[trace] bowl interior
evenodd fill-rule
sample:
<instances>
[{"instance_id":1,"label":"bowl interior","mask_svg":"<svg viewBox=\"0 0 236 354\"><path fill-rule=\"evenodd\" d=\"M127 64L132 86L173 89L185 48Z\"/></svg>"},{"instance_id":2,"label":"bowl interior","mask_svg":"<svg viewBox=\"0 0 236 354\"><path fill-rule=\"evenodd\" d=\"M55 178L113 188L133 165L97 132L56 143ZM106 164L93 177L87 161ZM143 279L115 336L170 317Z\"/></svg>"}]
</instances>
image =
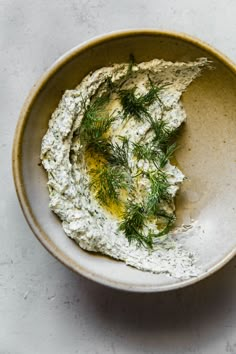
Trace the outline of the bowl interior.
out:
<instances>
[{"instance_id":1,"label":"bowl interior","mask_svg":"<svg viewBox=\"0 0 236 354\"><path fill-rule=\"evenodd\" d=\"M50 115L55 109L65 89L74 88L89 71L117 62L126 62L132 52L138 62L159 58L174 61L190 61L202 56L207 57L213 61L214 70L206 70L201 77L194 81L183 96L183 101L188 117L179 140L180 148L176 155L177 162L188 178L182 187L177 200L177 218L179 224L194 219L193 236L186 241L186 247L197 252L199 257L198 262L202 269L199 279L212 271L236 253L236 224L234 192L236 188L236 74L218 56L204 47L183 37L151 32L145 33L129 33L110 36L73 50L54 65L41 81L23 109L21 121L17 150L19 154L19 174L16 180L23 209L34 231L48 249L61 260L75 270L102 283L125 289L147 291L176 288L190 283L196 280L186 281L169 277L165 275L156 275L136 270L122 263L103 256L91 254L82 250L64 234L59 220L48 208L47 176L39 162L41 140L46 131Z\"/></svg>"}]
</instances>

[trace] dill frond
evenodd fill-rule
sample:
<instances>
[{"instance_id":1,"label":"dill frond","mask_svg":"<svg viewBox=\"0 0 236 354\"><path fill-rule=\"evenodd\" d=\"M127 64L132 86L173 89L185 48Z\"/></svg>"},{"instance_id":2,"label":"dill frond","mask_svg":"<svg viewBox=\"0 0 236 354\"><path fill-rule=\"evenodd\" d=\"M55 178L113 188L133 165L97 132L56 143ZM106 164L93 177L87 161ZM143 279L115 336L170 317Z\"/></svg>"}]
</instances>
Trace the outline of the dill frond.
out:
<instances>
[{"instance_id":1,"label":"dill frond","mask_svg":"<svg viewBox=\"0 0 236 354\"><path fill-rule=\"evenodd\" d=\"M167 122L162 119L158 120L151 119L151 127L155 135L154 136L153 141L157 143L161 148L164 148L169 143L171 135L171 131L172 132Z\"/></svg>"},{"instance_id":2,"label":"dill frond","mask_svg":"<svg viewBox=\"0 0 236 354\"><path fill-rule=\"evenodd\" d=\"M129 115L133 117L139 121L141 121L143 117L143 114L147 114L147 110L146 108L140 100L135 94L135 88L127 90L120 90L119 94L124 112L124 116L126 119Z\"/></svg>"},{"instance_id":3,"label":"dill frond","mask_svg":"<svg viewBox=\"0 0 236 354\"><path fill-rule=\"evenodd\" d=\"M169 185L166 174L162 171L156 171L158 172L148 174L148 178L149 178L151 185L150 191L147 197L146 207L146 211L147 215L151 215L155 216L160 207L160 203L171 198L168 192Z\"/></svg>"},{"instance_id":4,"label":"dill frond","mask_svg":"<svg viewBox=\"0 0 236 354\"><path fill-rule=\"evenodd\" d=\"M158 160L158 156L160 155L160 151L157 147L153 142L150 142L145 144L133 143L133 153L135 157L139 160L143 160L152 161Z\"/></svg>"},{"instance_id":5,"label":"dill frond","mask_svg":"<svg viewBox=\"0 0 236 354\"><path fill-rule=\"evenodd\" d=\"M149 248L152 248L152 241L153 240L148 237L146 237L142 234L142 230L145 225L144 205L137 203L133 202L135 201L131 201L127 203L122 222L120 223L119 228L122 232L123 231L129 242L135 241Z\"/></svg>"},{"instance_id":6,"label":"dill frond","mask_svg":"<svg viewBox=\"0 0 236 354\"><path fill-rule=\"evenodd\" d=\"M90 172L93 178L92 179L91 186L95 192L96 196L102 204L107 205L109 204L109 202L119 203L119 195L121 190L129 188L130 182L129 177L124 169L123 169L118 166L112 166L105 164L100 168L96 169L92 169Z\"/></svg>"},{"instance_id":7,"label":"dill frond","mask_svg":"<svg viewBox=\"0 0 236 354\"><path fill-rule=\"evenodd\" d=\"M110 154L107 160L110 164L124 167L127 169L129 169L129 163L128 159L129 149L129 145L128 140L123 140L121 145L117 143L111 143L110 146Z\"/></svg>"},{"instance_id":8,"label":"dill frond","mask_svg":"<svg viewBox=\"0 0 236 354\"><path fill-rule=\"evenodd\" d=\"M126 204L126 208L122 218L122 222L120 223L119 230L123 231L129 242L135 241L144 246L149 248L153 248L153 243L157 237L161 237L162 236L169 231L175 220L174 216L167 214L164 210L160 209L160 206L163 201L167 201L171 198L168 192L169 183L168 183L166 174L162 171L159 170L148 174L148 178L150 179L151 185L150 191L146 199L142 204L135 202L135 200L130 201ZM156 233L149 232L147 236L143 234L143 230L145 223L148 219L154 217L160 220L161 218L161 224L165 224L164 228L160 231Z\"/></svg>"},{"instance_id":9,"label":"dill frond","mask_svg":"<svg viewBox=\"0 0 236 354\"><path fill-rule=\"evenodd\" d=\"M160 99L159 94L163 87L154 85L154 83L149 79L150 84L150 88L149 90L146 94L142 95L136 95L135 93L136 89L135 87L131 89L121 90L118 93L120 97L124 112L124 117L127 118L127 117L131 116L140 121L146 116L150 116L147 109L149 106L157 100L162 105L163 105Z\"/></svg>"},{"instance_id":10,"label":"dill frond","mask_svg":"<svg viewBox=\"0 0 236 354\"><path fill-rule=\"evenodd\" d=\"M177 144L175 143L174 143L169 146L167 146L165 152L161 152L163 153L161 154L159 164L160 164L160 168L164 168L167 163L169 160L173 155L177 148Z\"/></svg>"},{"instance_id":11,"label":"dill frond","mask_svg":"<svg viewBox=\"0 0 236 354\"><path fill-rule=\"evenodd\" d=\"M110 128L113 121L114 121L114 117L110 116L105 110L105 106L109 101L109 95L104 95L106 96L99 97L92 103L90 105L85 112L80 128L80 139L82 144L86 145L87 148L91 148L91 145L96 144L100 141L104 141L105 140L104 136Z\"/></svg>"},{"instance_id":12,"label":"dill frond","mask_svg":"<svg viewBox=\"0 0 236 354\"><path fill-rule=\"evenodd\" d=\"M144 95L137 95L135 94L136 88L129 89L120 91L119 94L121 102L124 112L124 117L126 118L130 116L134 117L135 119L139 121L143 120L146 115L149 115L147 108L156 100L157 96L158 88L154 87L151 87L149 91Z\"/></svg>"}]
</instances>

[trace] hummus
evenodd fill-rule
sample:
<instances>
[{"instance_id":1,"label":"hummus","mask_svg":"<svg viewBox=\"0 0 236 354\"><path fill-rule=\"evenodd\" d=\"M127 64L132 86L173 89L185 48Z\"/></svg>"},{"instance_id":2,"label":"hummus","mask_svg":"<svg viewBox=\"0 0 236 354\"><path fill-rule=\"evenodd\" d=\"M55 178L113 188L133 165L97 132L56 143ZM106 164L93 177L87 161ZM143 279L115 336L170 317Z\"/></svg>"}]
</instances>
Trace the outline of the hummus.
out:
<instances>
[{"instance_id":1,"label":"hummus","mask_svg":"<svg viewBox=\"0 0 236 354\"><path fill-rule=\"evenodd\" d=\"M42 141L41 155L42 163L48 174L48 186L51 210L59 216L65 233L77 243L84 250L101 253L123 261L127 264L142 270L157 273L163 272L176 277L186 277L195 276L198 272L192 252L186 249L174 235L179 232L170 228L174 220L174 197L184 178L183 173L169 161L175 146L171 141L174 133L186 119L186 114L180 100L182 93L208 63L207 59L201 58L193 62L168 62L158 59L138 64L117 64L99 69L87 75L75 89L66 91L49 122L49 128ZM104 130L96 146L91 138L93 132L95 138L103 128ZM131 225L135 231L130 233Z\"/></svg>"}]
</instances>

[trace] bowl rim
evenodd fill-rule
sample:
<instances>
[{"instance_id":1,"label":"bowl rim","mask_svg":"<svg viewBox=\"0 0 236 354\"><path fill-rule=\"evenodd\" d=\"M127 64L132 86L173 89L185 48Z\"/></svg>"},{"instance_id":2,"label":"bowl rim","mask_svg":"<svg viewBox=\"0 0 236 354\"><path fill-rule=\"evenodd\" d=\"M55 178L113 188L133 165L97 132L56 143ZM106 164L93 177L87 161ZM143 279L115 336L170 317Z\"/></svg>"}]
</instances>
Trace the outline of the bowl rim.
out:
<instances>
[{"instance_id":1,"label":"bowl rim","mask_svg":"<svg viewBox=\"0 0 236 354\"><path fill-rule=\"evenodd\" d=\"M111 280L87 270L69 257L65 255L63 251L59 249L42 229L40 225L36 219L27 197L24 185L21 160L22 146L22 141L25 127L28 120L28 115L36 99L42 88L55 72L79 53L84 51L98 44L114 39L144 35L170 37L184 41L194 45L208 52L215 57L227 67L236 75L236 65L226 56L208 44L199 39L184 33L166 30L150 29L131 29L127 30L120 30L97 36L82 43L74 47L61 56L47 69L33 86L23 104L16 127L14 136L12 152L12 169L15 187L18 199L22 210L26 220L33 233L45 248L57 259L70 269L79 274L98 283L117 289L136 292L160 292L178 289L194 284L216 272L232 259L236 254L236 247L228 253L216 264L200 275L189 279L180 281L175 284L161 285L131 285L118 281Z\"/></svg>"}]
</instances>

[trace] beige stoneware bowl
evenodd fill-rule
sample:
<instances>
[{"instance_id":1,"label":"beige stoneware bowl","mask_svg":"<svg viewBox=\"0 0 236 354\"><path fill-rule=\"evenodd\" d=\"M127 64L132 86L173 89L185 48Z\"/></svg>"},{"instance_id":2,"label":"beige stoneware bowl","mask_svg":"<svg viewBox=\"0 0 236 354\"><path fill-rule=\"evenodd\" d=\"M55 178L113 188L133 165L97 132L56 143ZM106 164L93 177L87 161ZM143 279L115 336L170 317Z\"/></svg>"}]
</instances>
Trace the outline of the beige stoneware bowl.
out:
<instances>
[{"instance_id":1,"label":"beige stoneware bowl","mask_svg":"<svg viewBox=\"0 0 236 354\"><path fill-rule=\"evenodd\" d=\"M94 39L71 50L56 61L46 72L32 89L22 109L16 130L13 148L13 171L17 194L24 214L33 232L45 247L58 259L74 271L100 283L116 288L134 291L146 292L171 290L192 284L208 276L226 264L236 254L236 76L236 69L234 64L222 54L204 43L187 35L153 30L132 30L110 34ZM138 62L159 58L174 61L189 61L203 56L212 59L214 70L206 70L202 76L194 81L183 96L183 101L188 117L179 140L180 148L176 155L177 163L188 178L182 187L177 200L177 219L179 224L193 220L193 237L185 242L187 247L198 253L198 264L201 270L199 276L186 280L176 279L163 274L157 275L136 270L110 258L85 252L64 234L59 220L48 208L47 176L39 162L41 140L47 129L49 118L57 106L64 90L74 88L89 71L114 63L126 62L132 52Z\"/></svg>"}]
</instances>

